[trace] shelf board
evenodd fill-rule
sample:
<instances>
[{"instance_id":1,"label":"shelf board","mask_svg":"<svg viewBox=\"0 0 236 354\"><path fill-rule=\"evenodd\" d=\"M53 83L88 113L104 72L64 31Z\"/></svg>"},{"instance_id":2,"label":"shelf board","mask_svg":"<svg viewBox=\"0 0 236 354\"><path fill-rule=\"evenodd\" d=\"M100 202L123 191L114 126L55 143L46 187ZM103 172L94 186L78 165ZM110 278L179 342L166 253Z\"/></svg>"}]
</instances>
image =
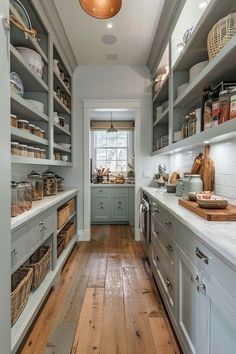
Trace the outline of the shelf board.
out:
<instances>
[{"instance_id":1,"label":"shelf board","mask_svg":"<svg viewBox=\"0 0 236 354\"><path fill-rule=\"evenodd\" d=\"M11 62L11 71L15 71L19 75L22 80L24 85L25 91L29 91L36 92L43 90L43 91L48 92L48 87L46 83L34 72L24 59L21 54L17 51L12 44L10 44Z\"/></svg>"},{"instance_id":2,"label":"shelf board","mask_svg":"<svg viewBox=\"0 0 236 354\"><path fill-rule=\"evenodd\" d=\"M168 100L168 90L169 78L169 74L168 74L165 79L163 83L156 93L154 94L153 99L153 103L157 101L158 98L158 101L163 102L167 100Z\"/></svg>"},{"instance_id":3,"label":"shelf board","mask_svg":"<svg viewBox=\"0 0 236 354\"><path fill-rule=\"evenodd\" d=\"M47 146L48 146L48 140L44 139L41 138L30 133L24 131L20 129L12 127L11 130L11 137L19 142L31 143L36 144Z\"/></svg>"},{"instance_id":4,"label":"shelf board","mask_svg":"<svg viewBox=\"0 0 236 354\"><path fill-rule=\"evenodd\" d=\"M26 35L21 31L15 27L12 27L11 31L14 31L14 33L11 37L11 41L14 46L22 46L27 47L34 50L39 54L40 54L45 64L48 64L48 59L46 55L40 46L36 39L35 39L31 36L26 34ZM16 10L12 4L10 4L10 10L11 14L15 16L20 22L22 22L21 18Z\"/></svg>"},{"instance_id":5,"label":"shelf board","mask_svg":"<svg viewBox=\"0 0 236 354\"><path fill-rule=\"evenodd\" d=\"M54 132L58 135L66 135L71 136L71 133L63 127L58 124L59 123L54 122Z\"/></svg>"},{"instance_id":6,"label":"shelf board","mask_svg":"<svg viewBox=\"0 0 236 354\"><path fill-rule=\"evenodd\" d=\"M66 162L58 160L42 159L38 158L34 158L17 156L12 155L11 159L11 163L14 164L25 164L40 165L51 166L55 166L72 167L73 166L72 162Z\"/></svg>"},{"instance_id":7,"label":"shelf board","mask_svg":"<svg viewBox=\"0 0 236 354\"><path fill-rule=\"evenodd\" d=\"M218 53L216 57L212 59L209 63L202 71L189 85L175 101L174 103L174 107L184 107L193 106L199 103L201 99L202 94L203 86L207 84L212 84L213 86L224 80L225 81L229 80L230 82L235 76L235 67L236 45L236 36L234 36L224 48Z\"/></svg>"},{"instance_id":8,"label":"shelf board","mask_svg":"<svg viewBox=\"0 0 236 354\"><path fill-rule=\"evenodd\" d=\"M69 89L67 87L64 82L55 70L54 71L54 76L56 84L57 85L59 84L65 91L69 97L71 97L71 93Z\"/></svg>"},{"instance_id":9,"label":"shelf board","mask_svg":"<svg viewBox=\"0 0 236 354\"><path fill-rule=\"evenodd\" d=\"M60 274L62 268L66 262L75 245L77 241L75 235L61 255L58 259L57 263L56 268L48 273L43 281L39 287L35 291L31 292L28 302L21 315L17 321L11 329L11 352L15 354L19 346L31 325L33 321L44 301L47 295L52 287L55 280L58 274Z\"/></svg>"},{"instance_id":10,"label":"shelf board","mask_svg":"<svg viewBox=\"0 0 236 354\"><path fill-rule=\"evenodd\" d=\"M162 149L156 151L152 153L152 155L163 154L168 154L175 153L186 150L209 143L214 143L227 140L236 137L236 118L226 122L222 124L209 129L200 133L174 143Z\"/></svg>"},{"instance_id":11,"label":"shelf board","mask_svg":"<svg viewBox=\"0 0 236 354\"><path fill-rule=\"evenodd\" d=\"M57 236L60 232L66 225L77 213L77 211L76 211L72 213L69 218L60 229L57 229Z\"/></svg>"},{"instance_id":12,"label":"shelf board","mask_svg":"<svg viewBox=\"0 0 236 354\"><path fill-rule=\"evenodd\" d=\"M208 60L207 47L207 37L209 32L214 25L222 18L228 14L236 10L236 5L234 0L227 0L227 2L220 0L211 0L211 1L200 19L190 39L184 48L182 52L174 65L173 70L176 71L183 71L189 70L190 67L201 61Z\"/></svg>"},{"instance_id":13,"label":"shelf board","mask_svg":"<svg viewBox=\"0 0 236 354\"><path fill-rule=\"evenodd\" d=\"M66 162L59 160L50 160L50 161L49 165L52 166L58 166L67 167L71 167L73 166L72 162Z\"/></svg>"},{"instance_id":14,"label":"shelf board","mask_svg":"<svg viewBox=\"0 0 236 354\"><path fill-rule=\"evenodd\" d=\"M23 98L15 92L11 92L11 113L30 121L36 121L43 120L47 122L48 122L48 116L41 112L36 110L34 107Z\"/></svg>"},{"instance_id":15,"label":"shelf board","mask_svg":"<svg viewBox=\"0 0 236 354\"><path fill-rule=\"evenodd\" d=\"M169 113L169 107L167 107L162 113L158 119L155 119L157 120L153 123L153 127L157 126L159 122L160 123L161 121L161 124L165 124L168 123Z\"/></svg>"},{"instance_id":16,"label":"shelf board","mask_svg":"<svg viewBox=\"0 0 236 354\"><path fill-rule=\"evenodd\" d=\"M54 150L64 152L72 154L71 153L71 149L66 148L56 143L54 143Z\"/></svg>"},{"instance_id":17,"label":"shelf board","mask_svg":"<svg viewBox=\"0 0 236 354\"><path fill-rule=\"evenodd\" d=\"M53 110L59 113L63 113L61 114L65 113L70 115L71 113L71 112L61 101L55 93L54 94L54 107L55 109Z\"/></svg>"}]
</instances>

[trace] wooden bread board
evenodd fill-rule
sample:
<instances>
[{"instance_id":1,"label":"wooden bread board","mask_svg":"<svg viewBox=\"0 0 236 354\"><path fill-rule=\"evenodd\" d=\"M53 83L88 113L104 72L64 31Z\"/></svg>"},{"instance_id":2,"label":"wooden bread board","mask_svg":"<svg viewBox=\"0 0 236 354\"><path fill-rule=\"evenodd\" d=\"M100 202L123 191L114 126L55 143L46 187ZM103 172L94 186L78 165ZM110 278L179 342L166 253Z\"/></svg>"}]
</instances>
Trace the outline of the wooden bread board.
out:
<instances>
[{"instance_id":1,"label":"wooden bread board","mask_svg":"<svg viewBox=\"0 0 236 354\"><path fill-rule=\"evenodd\" d=\"M208 221L236 221L236 206L232 205L228 205L226 209L208 209L202 208L198 206L197 202L187 200L187 199L182 198L180 199L179 200L179 204L185 208L199 216Z\"/></svg>"}]
</instances>

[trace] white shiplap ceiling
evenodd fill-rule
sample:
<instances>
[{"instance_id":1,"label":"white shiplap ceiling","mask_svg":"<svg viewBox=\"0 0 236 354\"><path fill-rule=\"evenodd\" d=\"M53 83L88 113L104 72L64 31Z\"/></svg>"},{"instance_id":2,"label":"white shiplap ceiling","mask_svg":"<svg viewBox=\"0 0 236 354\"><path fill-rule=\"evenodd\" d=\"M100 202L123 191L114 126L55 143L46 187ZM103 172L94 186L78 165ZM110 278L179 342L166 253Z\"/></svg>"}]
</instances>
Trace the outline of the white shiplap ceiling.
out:
<instances>
[{"instance_id":1,"label":"white shiplap ceiling","mask_svg":"<svg viewBox=\"0 0 236 354\"><path fill-rule=\"evenodd\" d=\"M79 65L119 64L130 65L145 65L147 60L163 6L165 0L123 0L122 9L117 15L109 20L101 20L93 18L86 14L81 8L78 0L54 0L57 9ZM101 39L105 34L114 34L117 38L117 43L110 45L104 44ZM107 23L112 23L113 27L111 30L107 28ZM112 60L107 59L107 55L111 55Z\"/></svg>"}]
</instances>

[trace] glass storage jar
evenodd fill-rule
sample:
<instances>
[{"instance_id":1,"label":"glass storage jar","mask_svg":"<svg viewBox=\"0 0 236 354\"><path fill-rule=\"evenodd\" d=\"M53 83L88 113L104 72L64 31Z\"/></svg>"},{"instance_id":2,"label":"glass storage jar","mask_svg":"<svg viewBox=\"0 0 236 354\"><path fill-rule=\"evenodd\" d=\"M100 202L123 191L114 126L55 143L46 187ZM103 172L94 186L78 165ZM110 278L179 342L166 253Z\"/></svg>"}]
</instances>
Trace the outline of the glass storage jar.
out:
<instances>
[{"instance_id":1,"label":"glass storage jar","mask_svg":"<svg viewBox=\"0 0 236 354\"><path fill-rule=\"evenodd\" d=\"M59 117L59 125L63 127L64 127L65 123L65 118L63 117Z\"/></svg>"},{"instance_id":2,"label":"glass storage jar","mask_svg":"<svg viewBox=\"0 0 236 354\"><path fill-rule=\"evenodd\" d=\"M30 146L28 146L27 149L28 153L28 157L32 157L31 158L33 157L34 159L34 147Z\"/></svg>"},{"instance_id":3,"label":"glass storage jar","mask_svg":"<svg viewBox=\"0 0 236 354\"><path fill-rule=\"evenodd\" d=\"M32 207L32 190L31 183L29 182L24 182L25 191L24 189L25 195L25 210L27 211L31 209Z\"/></svg>"},{"instance_id":4,"label":"glass storage jar","mask_svg":"<svg viewBox=\"0 0 236 354\"><path fill-rule=\"evenodd\" d=\"M188 115L184 116L184 118L182 127L181 131L182 129L182 139L184 139L188 137L188 126L190 117Z\"/></svg>"},{"instance_id":5,"label":"glass storage jar","mask_svg":"<svg viewBox=\"0 0 236 354\"><path fill-rule=\"evenodd\" d=\"M27 145L21 144L19 144L19 156L26 157L28 157L28 149Z\"/></svg>"},{"instance_id":6,"label":"glass storage jar","mask_svg":"<svg viewBox=\"0 0 236 354\"><path fill-rule=\"evenodd\" d=\"M18 128L27 132L29 132L29 121L25 120L19 120L18 118L17 122L17 126Z\"/></svg>"},{"instance_id":7,"label":"glass storage jar","mask_svg":"<svg viewBox=\"0 0 236 354\"><path fill-rule=\"evenodd\" d=\"M57 175L56 174L57 184L57 191L59 192L64 191L65 187L64 180L65 179L61 177Z\"/></svg>"},{"instance_id":8,"label":"glass storage jar","mask_svg":"<svg viewBox=\"0 0 236 354\"><path fill-rule=\"evenodd\" d=\"M229 91L225 90L224 90L219 93L219 124L223 123L228 120L229 120L230 106L230 102Z\"/></svg>"},{"instance_id":9,"label":"glass storage jar","mask_svg":"<svg viewBox=\"0 0 236 354\"><path fill-rule=\"evenodd\" d=\"M37 158L41 158L41 155L40 148L34 148L34 157Z\"/></svg>"},{"instance_id":10,"label":"glass storage jar","mask_svg":"<svg viewBox=\"0 0 236 354\"><path fill-rule=\"evenodd\" d=\"M25 187L24 183L17 183L18 196L19 206L19 214L21 214L25 212L26 211L25 204L26 204L25 201Z\"/></svg>"},{"instance_id":11,"label":"glass storage jar","mask_svg":"<svg viewBox=\"0 0 236 354\"><path fill-rule=\"evenodd\" d=\"M34 133L36 136L41 137L41 128L40 128L37 126L35 126Z\"/></svg>"},{"instance_id":12,"label":"glass storage jar","mask_svg":"<svg viewBox=\"0 0 236 354\"><path fill-rule=\"evenodd\" d=\"M31 124L29 124L29 131L31 134L35 134L35 125Z\"/></svg>"},{"instance_id":13,"label":"glass storage jar","mask_svg":"<svg viewBox=\"0 0 236 354\"><path fill-rule=\"evenodd\" d=\"M53 171L48 170L43 173L43 192L44 196L49 196L57 194L57 180Z\"/></svg>"},{"instance_id":14,"label":"glass storage jar","mask_svg":"<svg viewBox=\"0 0 236 354\"><path fill-rule=\"evenodd\" d=\"M41 129L40 130L40 137L44 139L45 139L46 133L45 135L45 130Z\"/></svg>"},{"instance_id":15,"label":"glass storage jar","mask_svg":"<svg viewBox=\"0 0 236 354\"><path fill-rule=\"evenodd\" d=\"M235 88L231 90L230 95L230 119L232 119L236 118L236 88Z\"/></svg>"},{"instance_id":16,"label":"glass storage jar","mask_svg":"<svg viewBox=\"0 0 236 354\"><path fill-rule=\"evenodd\" d=\"M11 121L11 126L15 128L17 128L17 116L13 114L10 115Z\"/></svg>"},{"instance_id":17,"label":"glass storage jar","mask_svg":"<svg viewBox=\"0 0 236 354\"><path fill-rule=\"evenodd\" d=\"M40 149L40 156L42 159L46 159L46 150L44 149Z\"/></svg>"},{"instance_id":18,"label":"glass storage jar","mask_svg":"<svg viewBox=\"0 0 236 354\"><path fill-rule=\"evenodd\" d=\"M30 182L32 189L32 199L33 201L42 200L43 198L43 179L42 175L36 172L37 171L32 171L28 176L28 181Z\"/></svg>"},{"instance_id":19,"label":"glass storage jar","mask_svg":"<svg viewBox=\"0 0 236 354\"><path fill-rule=\"evenodd\" d=\"M18 155L19 157L19 145L21 145L17 142L11 142L11 154L14 155Z\"/></svg>"},{"instance_id":20,"label":"glass storage jar","mask_svg":"<svg viewBox=\"0 0 236 354\"><path fill-rule=\"evenodd\" d=\"M190 114L190 118L188 124L188 136L191 136L196 134L196 125L197 121L196 114L197 113L193 112Z\"/></svg>"},{"instance_id":21,"label":"glass storage jar","mask_svg":"<svg viewBox=\"0 0 236 354\"><path fill-rule=\"evenodd\" d=\"M15 216L19 215L19 207L18 194L17 183L12 181L11 184L11 217L17 217Z\"/></svg>"}]
</instances>

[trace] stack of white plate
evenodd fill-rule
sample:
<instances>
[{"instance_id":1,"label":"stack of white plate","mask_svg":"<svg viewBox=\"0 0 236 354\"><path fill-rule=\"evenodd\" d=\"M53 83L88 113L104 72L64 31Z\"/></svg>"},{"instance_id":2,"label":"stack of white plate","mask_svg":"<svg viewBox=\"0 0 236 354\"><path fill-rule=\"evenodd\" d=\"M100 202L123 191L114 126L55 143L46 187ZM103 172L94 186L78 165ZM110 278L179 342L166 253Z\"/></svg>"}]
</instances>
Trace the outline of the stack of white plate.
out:
<instances>
[{"instance_id":1,"label":"stack of white plate","mask_svg":"<svg viewBox=\"0 0 236 354\"><path fill-rule=\"evenodd\" d=\"M38 111L44 113L44 104L40 102L35 100L27 99L28 103L29 103Z\"/></svg>"},{"instance_id":2,"label":"stack of white plate","mask_svg":"<svg viewBox=\"0 0 236 354\"><path fill-rule=\"evenodd\" d=\"M208 65L209 61L205 61L201 62L197 64L196 64L190 68L189 73L189 82L192 82L201 72L204 68Z\"/></svg>"}]
</instances>

